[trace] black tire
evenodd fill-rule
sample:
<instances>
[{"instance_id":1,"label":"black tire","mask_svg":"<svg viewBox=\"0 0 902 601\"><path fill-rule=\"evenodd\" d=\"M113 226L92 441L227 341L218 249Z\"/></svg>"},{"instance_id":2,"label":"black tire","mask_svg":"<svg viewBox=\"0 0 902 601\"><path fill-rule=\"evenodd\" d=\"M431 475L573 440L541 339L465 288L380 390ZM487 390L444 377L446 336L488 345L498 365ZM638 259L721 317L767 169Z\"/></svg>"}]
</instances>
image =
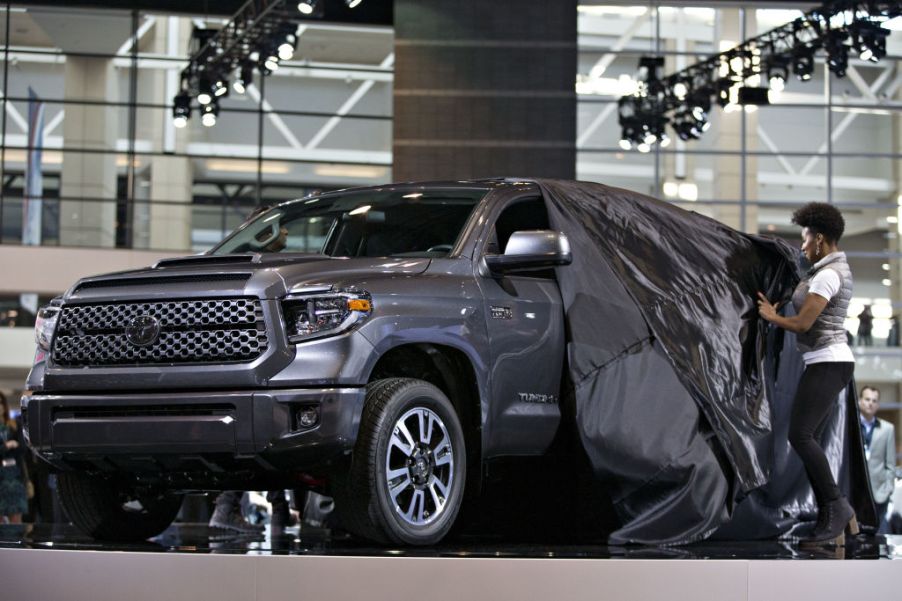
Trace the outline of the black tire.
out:
<instances>
[{"instance_id":1,"label":"black tire","mask_svg":"<svg viewBox=\"0 0 902 601\"><path fill-rule=\"evenodd\" d=\"M341 526L354 535L381 543L429 545L439 542L448 532L454 523L463 500L466 476L466 452L463 433L458 415L448 398L435 386L425 381L408 378L389 378L369 384L359 431L347 476L336 491L336 510ZM416 425L416 433L405 427L416 443L408 446L409 454L393 440L399 421L406 416L405 424ZM389 469L396 473L406 469L408 473L389 480ZM421 418L429 425L421 432L418 425ZM400 491L395 498L390 491L392 485ZM398 428L397 440L407 439Z\"/></svg>"},{"instance_id":2,"label":"black tire","mask_svg":"<svg viewBox=\"0 0 902 601\"><path fill-rule=\"evenodd\" d=\"M167 528L175 518L181 506L183 495L160 492L137 492L110 479L88 476L84 474L65 472L58 474L58 493L60 501L66 513L75 526L93 538L100 540L119 541L141 541L159 534Z\"/></svg>"}]
</instances>

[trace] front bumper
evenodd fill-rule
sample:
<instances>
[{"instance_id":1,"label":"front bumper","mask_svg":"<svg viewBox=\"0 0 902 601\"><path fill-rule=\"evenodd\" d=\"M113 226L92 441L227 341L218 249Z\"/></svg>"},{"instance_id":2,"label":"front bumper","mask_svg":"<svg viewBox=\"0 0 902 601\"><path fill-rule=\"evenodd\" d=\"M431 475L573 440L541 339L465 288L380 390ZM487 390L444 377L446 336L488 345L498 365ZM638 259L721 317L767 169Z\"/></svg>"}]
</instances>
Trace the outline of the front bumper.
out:
<instances>
[{"instance_id":1,"label":"front bumper","mask_svg":"<svg viewBox=\"0 0 902 601\"><path fill-rule=\"evenodd\" d=\"M29 444L39 456L59 469L87 472L118 472L149 475L202 473L227 475L231 471L259 473L309 470L350 452L356 439L365 396L364 387L293 389L151 394L90 394L68 395L34 394L23 397L22 404L26 436ZM299 409L318 408L319 419L315 425L304 428L297 419Z\"/></svg>"}]
</instances>

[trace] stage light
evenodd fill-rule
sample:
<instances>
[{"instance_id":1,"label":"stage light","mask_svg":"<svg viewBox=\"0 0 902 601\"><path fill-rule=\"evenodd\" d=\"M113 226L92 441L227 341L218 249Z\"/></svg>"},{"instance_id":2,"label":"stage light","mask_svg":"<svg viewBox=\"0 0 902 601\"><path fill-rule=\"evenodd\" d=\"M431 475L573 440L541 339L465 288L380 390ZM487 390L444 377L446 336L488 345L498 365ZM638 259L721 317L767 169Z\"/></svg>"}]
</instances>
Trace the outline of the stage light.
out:
<instances>
[{"instance_id":1,"label":"stage light","mask_svg":"<svg viewBox=\"0 0 902 601\"><path fill-rule=\"evenodd\" d=\"M784 55L772 55L766 59L765 63L766 67L766 73L770 87L775 91L782 91L785 87L785 83L788 78L789 72L789 58Z\"/></svg>"},{"instance_id":2,"label":"stage light","mask_svg":"<svg viewBox=\"0 0 902 601\"><path fill-rule=\"evenodd\" d=\"M252 83L253 71L253 64L248 62L243 65L238 73L234 82L233 83L233 88L237 94L244 94L248 86Z\"/></svg>"},{"instance_id":3,"label":"stage light","mask_svg":"<svg viewBox=\"0 0 902 601\"><path fill-rule=\"evenodd\" d=\"M798 78L803 81L807 81L811 79L814 68L814 49L806 45L797 47L793 51L793 70Z\"/></svg>"},{"instance_id":4,"label":"stage light","mask_svg":"<svg viewBox=\"0 0 902 601\"><path fill-rule=\"evenodd\" d=\"M619 147L623 150L627 151L632 148L632 144L630 140L629 140L624 137L623 137L618 141Z\"/></svg>"},{"instance_id":5,"label":"stage light","mask_svg":"<svg viewBox=\"0 0 902 601\"><path fill-rule=\"evenodd\" d=\"M731 100L731 89L734 83L729 79L721 79L716 84L718 89L717 94L717 104L723 108L730 104Z\"/></svg>"},{"instance_id":6,"label":"stage light","mask_svg":"<svg viewBox=\"0 0 902 601\"><path fill-rule=\"evenodd\" d=\"M297 7L300 12L305 15L312 15L316 7L316 0L304 0L299 3Z\"/></svg>"},{"instance_id":7,"label":"stage light","mask_svg":"<svg viewBox=\"0 0 902 601\"><path fill-rule=\"evenodd\" d=\"M279 59L288 61L292 59L297 46L296 28L290 25L282 30L282 39L277 49Z\"/></svg>"},{"instance_id":8,"label":"stage light","mask_svg":"<svg viewBox=\"0 0 902 601\"><path fill-rule=\"evenodd\" d=\"M212 87L213 95L215 97L221 97L227 94L228 90L227 79L221 76L217 77Z\"/></svg>"},{"instance_id":9,"label":"stage light","mask_svg":"<svg viewBox=\"0 0 902 601\"><path fill-rule=\"evenodd\" d=\"M264 60L263 65L266 70L270 72L278 71L279 65L279 57L274 53L271 52L263 54L267 57Z\"/></svg>"},{"instance_id":10,"label":"stage light","mask_svg":"<svg viewBox=\"0 0 902 601\"><path fill-rule=\"evenodd\" d=\"M637 150L641 153L648 153L650 150L650 145L643 142L637 145Z\"/></svg>"},{"instance_id":11,"label":"stage light","mask_svg":"<svg viewBox=\"0 0 902 601\"><path fill-rule=\"evenodd\" d=\"M886 56L886 39L890 31L885 29L878 23L867 21L860 21L854 24L855 32L858 39L857 45L860 59L872 62L877 62Z\"/></svg>"},{"instance_id":12,"label":"stage light","mask_svg":"<svg viewBox=\"0 0 902 601\"><path fill-rule=\"evenodd\" d=\"M199 79L197 99L199 104L203 105L207 105L211 103L213 99L213 94L209 78L204 76Z\"/></svg>"},{"instance_id":13,"label":"stage light","mask_svg":"<svg viewBox=\"0 0 902 601\"><path fill-rule=\"evenodd\" d=\"M674 95L677 99L681 100L685 99L688 93L688 87L685 83L681 82L677 82L673 87L673 91Z\"/></svg>"},{"instance_id":14,"label":"stage light","mask_svg":"<svg viewBox=\"0 0 902 601\"><path fill-rule=\"evenodd\" d=\"M665 148L669 146L671 142L671 138L665 134L661 134L659 142L659 146L663 148Z\"/></svg>"},{"instance_id":15,"label":"stage light","mask_svg":"<svg viewBox=\"0 0 902 601\"><path fill-rule=\"evenodd\" d=\"M203 106L201 121L205 127L213 127L216 123L219 112L219 107L218 103L211 103Z\"/></svg>"},{"instance_id":16,"label":"stage light","mask_svg":"<svg viewBox=\"0 0 902 601\"><path fill-rule=\"evenodd\" d=\"M180 128L186 127L191 113L191 106L190 108L191 98L186 92L181 92L174 97L173 114L173 123L175 127Z\"/></svg>"},{"instance_id":17,"label":"stage light","mask_svg":"<svg viewBox=\"0 0 902 601\"><path fill-rule=\"evenodd\" d=\"M828 56L827 60L828 68L839 77L845 76L848 65L848 46L844 43L848 37L848 33L843 30L833 30L828 33L825 49Z\"/></svg>"},{"instance_id":18,"label":"stage light","mask_svg":"<svg viewBox=\"0 0 902 601\"><path fill-rule=\"evenodd\" d=\"M356 7L361 4L362 0L345 0L347 7L352 9Z\"/></svg>"}]
</instances>

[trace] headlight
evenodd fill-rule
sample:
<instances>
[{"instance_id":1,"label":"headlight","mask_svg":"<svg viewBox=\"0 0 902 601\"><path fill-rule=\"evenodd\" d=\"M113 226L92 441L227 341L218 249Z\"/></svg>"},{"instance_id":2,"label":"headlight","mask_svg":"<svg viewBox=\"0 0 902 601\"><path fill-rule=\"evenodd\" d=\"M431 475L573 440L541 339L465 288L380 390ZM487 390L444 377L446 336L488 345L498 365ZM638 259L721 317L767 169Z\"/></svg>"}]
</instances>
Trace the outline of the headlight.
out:
<instances>
[{"instance_id":1,"label":"headlight","mask_svg":"<svg viewBox=\"0 0 902 601\"><path fill-rule=\"evenodd\" d=\"M38 312L35 325L35 340L39 348L49 352L54 332L57 325L60 309L57 307L49 306L40 309Z\"/></svg>"},{"instance_id":2,"label":"headlight","mask_svg":"<svg viewBox=\"0 0 902 601\"><path fill-rule=\"evenodd\" d=\"M372 305L370 295L364 291L347 290L331 293L291 297L286 297L282 302L289 342L298 342L337 334L347 331L367 318L372 313Z\"/></svg>"}]
</instances>

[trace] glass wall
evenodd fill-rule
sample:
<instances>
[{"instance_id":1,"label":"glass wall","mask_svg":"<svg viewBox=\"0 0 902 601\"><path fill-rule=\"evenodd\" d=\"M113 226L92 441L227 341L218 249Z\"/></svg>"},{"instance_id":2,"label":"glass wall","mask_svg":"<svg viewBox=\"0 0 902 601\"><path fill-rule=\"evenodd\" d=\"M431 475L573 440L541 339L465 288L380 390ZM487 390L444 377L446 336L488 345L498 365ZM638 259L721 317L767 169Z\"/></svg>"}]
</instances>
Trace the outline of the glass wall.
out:
<instances>
[{"instance_id":1,"label":"glass wall","mask_svg":"<svg viewBox=\"0 0 902 601\"><path fill-rule=\"evenodd\" d=\"M301 196L316 190L385 182L391 179L391 96L393 31L388 27L342 26L311 21L301 32L295 57L263 80L258 71L244 95L233 91L221 100L216 126L202 126L196 103L187 127L178 130L172 123L172 105L195 31L220 28L226 20L140 12L13 6L0 8L0 56L2 63L2 142L0 148L0 243L172 250L205 250L218 241L256 206Z\"/></svg>"},{"instance_id":2,"label":"glass wall","mask_svg":"<svg viewBox=\"0 0 902 601\"><path fill-rule=\"evenodd\" d=\"M814 200L832 202L843 211L848 224L843 244L856 277L856 299L846 326L857 339L859 315L866 305L873 305L873 347L899 345L891 317L900 313L900 272L899 220L902 186L902 95L899 69L902 52L902 18L890 23L886 57L875 64L852 56L848 75L841 79L830 73L820 52L812 79L803 82L791 75L781 92L770 91L771 106L712 108L711 127L698 141L676 141L667 148L653 147L649 153L619 149L616 101L635 89L640 56L665 56L665 75L676 72L701 59L788 22L802 14L791 5L780 9L762 9L752 3L724 8L672 6L660 2L636 7L598 2L579 6L579 68L578 177L645 192L719 219L745 231L784 236L796 246L799 231L789 223L792 211L803 203Z\"/></svg>"}]
</instances>

